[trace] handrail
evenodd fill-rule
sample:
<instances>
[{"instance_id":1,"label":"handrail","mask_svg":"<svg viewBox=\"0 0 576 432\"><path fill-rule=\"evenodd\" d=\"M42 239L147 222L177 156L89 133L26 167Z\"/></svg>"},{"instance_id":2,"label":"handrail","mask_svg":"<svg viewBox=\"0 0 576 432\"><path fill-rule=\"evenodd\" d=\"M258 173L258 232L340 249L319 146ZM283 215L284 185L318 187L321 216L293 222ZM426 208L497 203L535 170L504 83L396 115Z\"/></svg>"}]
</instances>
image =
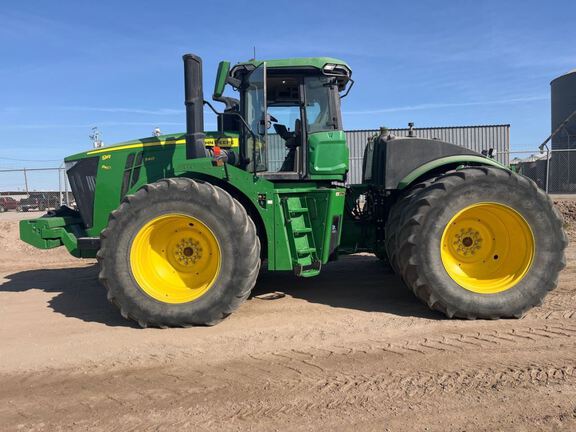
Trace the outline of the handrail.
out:
<instances>
[{"instance_id":1,"label":"handrail","mask_svg":"<svg viewBox=\"0 0 576 432\"><path fill-rule=\"evenodd\" d=\"M553 131L553 132L539 147L540 152L542 153L544 152L544 148L551 139L563 129L566 125L576 114L576 110L575 110L558 126L556 130Z\"/></svg>"}]
</instances>

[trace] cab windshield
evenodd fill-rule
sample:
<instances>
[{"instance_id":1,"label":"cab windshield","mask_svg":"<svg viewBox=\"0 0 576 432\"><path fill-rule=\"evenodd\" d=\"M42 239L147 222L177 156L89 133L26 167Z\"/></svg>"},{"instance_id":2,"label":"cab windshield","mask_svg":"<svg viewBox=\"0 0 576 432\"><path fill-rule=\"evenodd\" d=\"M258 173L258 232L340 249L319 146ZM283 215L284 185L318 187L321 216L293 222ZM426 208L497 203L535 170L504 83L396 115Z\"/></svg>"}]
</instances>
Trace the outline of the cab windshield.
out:
<instances>
[{"instance_id":1,"label":"cab windshield","mask_svg":"<svg viewBox=\"0 0 576 432\"><path fill-rule=\"evenodd\" d=\"M337 130L341 129L341 124L339 116L339 98L336 84L333 78L322 76L311 76L304 79L306 94L306 108L307 133L312 133Z\"/></svg>"}]
</instances>

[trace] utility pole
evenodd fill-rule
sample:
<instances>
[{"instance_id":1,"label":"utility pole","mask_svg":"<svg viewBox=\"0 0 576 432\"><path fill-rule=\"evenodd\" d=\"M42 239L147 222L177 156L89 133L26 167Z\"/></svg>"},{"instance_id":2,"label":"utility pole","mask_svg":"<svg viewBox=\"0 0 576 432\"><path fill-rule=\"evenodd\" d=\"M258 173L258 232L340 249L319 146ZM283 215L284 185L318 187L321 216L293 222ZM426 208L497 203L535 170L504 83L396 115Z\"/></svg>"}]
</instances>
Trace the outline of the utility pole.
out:
<instances>
[{"instance_id":1,"label":"utility pole","mask_svg":"<svg viewBox=\"0 0 576 432\"><path fill-rule=\"evenodd\" d=\"M59 167L58 172L58 179L59 187L58 185L59 197L59 203L60 207L61 207L63 203L63 199L62 180L62 171L61 167Z\"/></svg>"},{"instance_id":2,"label":"utility pole","mask_svg":"<svg viewBox=\"0 0 576 432\"><path fill-rule=\"evenodd\" d=\"M27 173L26 168L24 168L23 171L24 176L25 186L26 195L29 196L28 184Z\"/></svg>"}]
</instances>

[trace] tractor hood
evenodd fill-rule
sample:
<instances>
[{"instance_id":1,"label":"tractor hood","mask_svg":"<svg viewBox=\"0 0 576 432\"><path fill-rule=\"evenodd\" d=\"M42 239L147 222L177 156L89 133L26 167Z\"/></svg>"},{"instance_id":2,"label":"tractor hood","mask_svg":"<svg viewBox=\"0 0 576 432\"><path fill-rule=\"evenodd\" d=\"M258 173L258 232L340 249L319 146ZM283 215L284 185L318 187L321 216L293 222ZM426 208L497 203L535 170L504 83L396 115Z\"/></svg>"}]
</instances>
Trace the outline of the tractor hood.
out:
<instances>
[{"instance_id":1,"label":"tractor hood","mask_svg":"<svg viewBox=\"0 0 576 432\"><path fill-rule=\"evenodd\" d=\"M161 148L165 146L180 145L185 145L185 134L182 133L161 135L157 137L151 137L127 141L104 147L92 149L69 156L65 158L64 162L70 162L117 151L135 149L154 147ZM216 132L206 132L205 146L210 147L216 145L226 148L238 147L238 138L237 134L225 133L225 137L216 138L219 134Z\"/></svg>"}]
</instances>

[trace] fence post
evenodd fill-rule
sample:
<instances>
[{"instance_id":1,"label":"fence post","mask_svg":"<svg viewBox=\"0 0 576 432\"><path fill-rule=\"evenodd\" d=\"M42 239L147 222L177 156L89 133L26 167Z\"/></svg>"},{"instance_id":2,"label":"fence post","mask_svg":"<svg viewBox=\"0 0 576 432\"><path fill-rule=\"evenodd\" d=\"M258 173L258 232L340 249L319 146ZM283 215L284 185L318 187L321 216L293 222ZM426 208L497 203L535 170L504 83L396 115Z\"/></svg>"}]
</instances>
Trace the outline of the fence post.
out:
<instances>
[{"instance_id":1,"label":"fence post","mask_svg":"<svg viewBox=\"0 0 576 432\"><path fill-rule=\"evenodd\" d=\"M550 165L551 151L548 147L547 149L547 154L546 173L545 191L548 195L549 191L549 183Z\"/></svg>"},{"instance_id":2,"label":"fence post","mask_svg":"<svg viewBox=\"0 0 576 432\"><path fill-rule=\"evenodd\" d=\"M66 173L66 171L64 171L64 187L65 201L67 206L70 206L68 190L68 179Z\"/></svg>"},{"instance_id":3,"label":"fence post","mask_svg":"<svg viewBox=\"0 0 576 432\"><path fill-rule=\"evenodd\" d=\"M23 169L23 170L25 185L25 189L26 195L29 195L28 183L27 174L26 168Z\"/></svg>"},{"instance_id":4,"label":"fence post","mask_svg":"<svg viewBox=\"0 0 576 432\"><path fill-rule=\"evenodd\" d=\"M58 179L59 185L58 189L59 195L59 203L60 207L62 206L63 202L62 183L62 173L61 168L58 168Z\"/></svg>"}]
</instances>

